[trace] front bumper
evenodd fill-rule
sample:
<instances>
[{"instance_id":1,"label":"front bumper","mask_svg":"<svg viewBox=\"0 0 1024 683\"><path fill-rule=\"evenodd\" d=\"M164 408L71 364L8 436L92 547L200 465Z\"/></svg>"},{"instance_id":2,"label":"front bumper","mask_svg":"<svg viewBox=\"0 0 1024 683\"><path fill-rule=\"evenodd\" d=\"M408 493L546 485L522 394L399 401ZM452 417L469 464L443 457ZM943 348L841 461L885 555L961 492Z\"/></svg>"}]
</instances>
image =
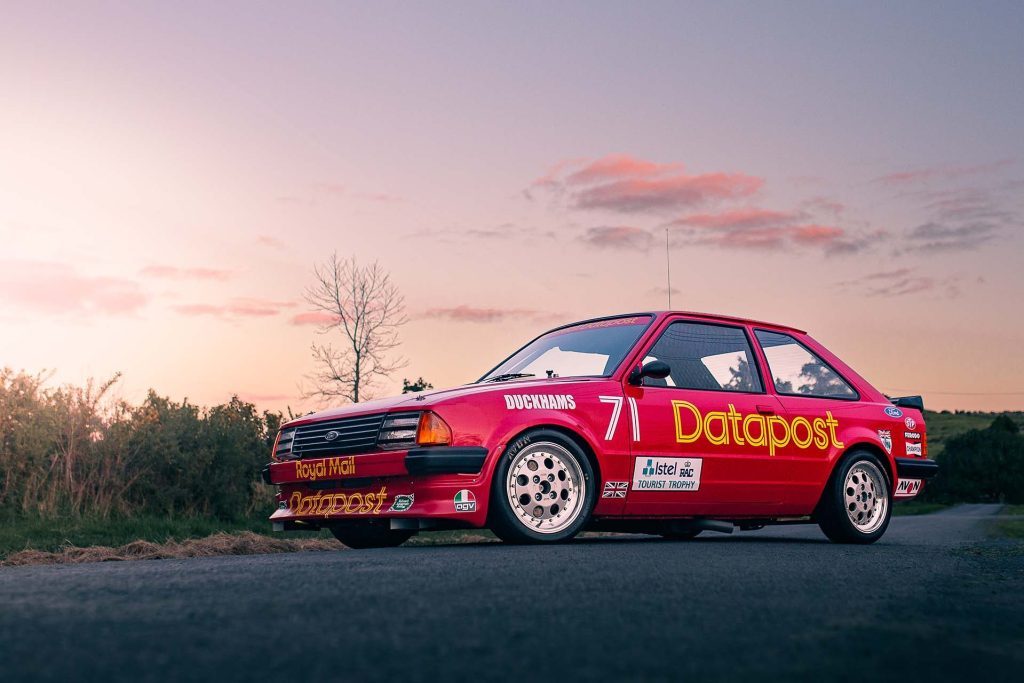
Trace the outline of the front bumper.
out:
<instances>
[{"instance_id":1,"label":"front bumper","mask_svg":"<svg viewBox=\"0 0 1024 683\"><path fill-rule=\"evenodd\" d=\"M302 482L344 481L358 479L431 474L478 474L482 470L488 451L482 447L439 447L417 448L406 451L386 451L373 453L271 463L262 472L263 480L269 484L279 484Z\"/></svg>"},{"instance_id":2,"label":"front bumper","mask_svg":"<svg viewBox=\"0 0 1024 683\"><path fill-rule=\"evenodd\" d=\"M389 518L393 527L410 528L484 526L488 488L484 468L488 450L481 447L432 447L271 463L263 472L264 482L279 486L278 509L270 518L276 529L314 529L348 520Z\"/></svg>"}]
</instances>

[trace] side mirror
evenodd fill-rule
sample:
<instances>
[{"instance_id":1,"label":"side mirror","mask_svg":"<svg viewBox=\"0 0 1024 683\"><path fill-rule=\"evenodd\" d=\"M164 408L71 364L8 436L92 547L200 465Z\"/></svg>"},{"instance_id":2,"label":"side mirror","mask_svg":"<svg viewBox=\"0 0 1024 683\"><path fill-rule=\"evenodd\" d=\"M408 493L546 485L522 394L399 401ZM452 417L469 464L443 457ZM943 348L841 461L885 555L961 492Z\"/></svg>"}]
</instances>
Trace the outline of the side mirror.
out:
<instances>
[{"instance_id":1,"label":"side mirror","mask_svg":"<svg viewBox=\"0 0 1024 683\"><path fill-rule=\"evenodd\" d=\"M670 366L663 361L657 360L653 360L641 366L635 367L631 372L628 379L629 383L633 385L640 385L644 377L649 377L659 379L663 379L669 376L671 372Z\"/></svg>"}]
</instances>

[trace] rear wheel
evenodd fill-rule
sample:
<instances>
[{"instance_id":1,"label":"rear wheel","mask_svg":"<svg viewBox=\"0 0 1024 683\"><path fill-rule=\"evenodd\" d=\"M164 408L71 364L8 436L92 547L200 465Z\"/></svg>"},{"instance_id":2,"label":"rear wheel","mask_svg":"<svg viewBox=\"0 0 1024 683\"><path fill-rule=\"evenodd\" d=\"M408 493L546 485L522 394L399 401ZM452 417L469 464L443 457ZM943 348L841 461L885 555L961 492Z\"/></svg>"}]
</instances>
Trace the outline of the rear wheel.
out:
<instances>
[{"instance_id":1,"label":"rear wheel","mask_svg":"<svg viewBox=\"0 0 1024 683\"><path fill-rule=\"evenodd\" d=\"M819 505L817 520L823 532L834 542L864 544L872 543L880 538L887 528L891 514L891 499L889 479L882 464L875 455L867 451L858 450L850 453L834 472Z\"/></svg>"},{"instance_id":2,"label":"rear wheel","mask_svg":"<svg viewBox=\"0 0 1024 683\"><path fill-rule=\"evenodd\" d=\"M391 530L387 522L363 522L349 525L332 527L331 531L335 538L351 549L364 549L388 547L394 547L402 544L415 534L414 530Z\"/></svg>"},{"instance_id":3,"label":"rear wheel","mask_svg":"<svg viewBox=\"0 0 1024 683\"><path fill-rule=\"evenodd\" d=\"M510 444L498 465L493 476L490 509L490 525L495 534L507 542L524 543L556 542L570 539L578 533L588 521L595 499L593 471L589 461L578 445L558 432L550 430L535 430L520 437Z\"/></svg>"}]
</instances>

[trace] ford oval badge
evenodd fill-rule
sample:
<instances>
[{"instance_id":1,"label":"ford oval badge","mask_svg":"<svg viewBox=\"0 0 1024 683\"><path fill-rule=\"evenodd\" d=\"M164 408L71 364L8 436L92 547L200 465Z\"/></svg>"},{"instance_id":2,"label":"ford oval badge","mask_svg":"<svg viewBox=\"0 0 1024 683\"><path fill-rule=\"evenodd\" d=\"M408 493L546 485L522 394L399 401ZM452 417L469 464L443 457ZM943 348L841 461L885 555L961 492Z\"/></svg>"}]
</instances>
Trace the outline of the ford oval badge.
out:
<instances>
[{"instance_id":1,"label":"ford oval badge","mask_svg":"<svg viewBox=\"0 0 1024 683\"><path fill-rule=\"evenodd\" d=\"M332 441L336 439L340 436L339 432L333 430L326 433L324 437L326 441Z\"/></svg>"}]
</instances>

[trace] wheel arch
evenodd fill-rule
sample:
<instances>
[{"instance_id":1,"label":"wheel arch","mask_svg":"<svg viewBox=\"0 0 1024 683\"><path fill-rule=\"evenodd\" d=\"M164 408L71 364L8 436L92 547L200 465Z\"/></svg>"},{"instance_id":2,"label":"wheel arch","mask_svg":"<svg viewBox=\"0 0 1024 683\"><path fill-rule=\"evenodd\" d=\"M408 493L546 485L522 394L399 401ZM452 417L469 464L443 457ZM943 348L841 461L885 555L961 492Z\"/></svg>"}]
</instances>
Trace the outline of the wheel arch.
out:
<instances>
[{"instance_id":1,"label":"wheel arch","mask_svg":"<svg viewBox=\"0 0 1024 683\"><path fill-rule=\"evenodd\" d=\"M881 463L885 473L889 480L890 493L894 492L896 484L895 473L892 458L878 445L870 441L859 441L847 445L841 455L834 460L828 477L821 488L815 508L820 505L828 487L832 482L837 472L841 466L855 451L865 451L875 456Z\"/></svg>"},{"instance_id":2,"label":"wheel arch","mask_svg":"<svg viewBox=\"0 0 1024 683\"><path fill-rule=\"evenodd\" d=\"M545 430L556 432L566 437L578 446L587 458L594 473L596 487L603 481L600 464L596 454L596 450L586 437L574 430L564 425L548 423L542 423L525 426L507 439L505 447L502 451L503 456L509 444L513 443L522 436L532 431Z\"/></svg>"}]
</instances>

